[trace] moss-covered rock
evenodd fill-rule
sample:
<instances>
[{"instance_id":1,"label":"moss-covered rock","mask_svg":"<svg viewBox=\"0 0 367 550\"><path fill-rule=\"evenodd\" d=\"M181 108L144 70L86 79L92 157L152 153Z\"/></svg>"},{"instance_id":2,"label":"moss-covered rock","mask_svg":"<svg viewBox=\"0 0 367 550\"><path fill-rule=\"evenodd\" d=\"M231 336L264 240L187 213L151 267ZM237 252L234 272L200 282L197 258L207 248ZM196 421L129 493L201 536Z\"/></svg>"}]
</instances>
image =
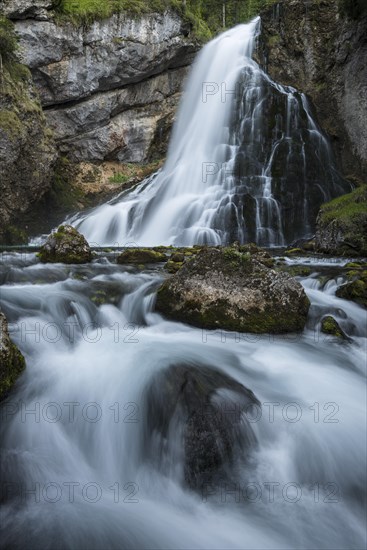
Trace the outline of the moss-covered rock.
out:
<instances>
[{"instance_id":1,"label":"moss-covered rock","mask_svg":"<svg viewBox=\"0 0 367 550\"><path fill-rule=\"evenodd\" d=\"M343 285L337 289L336 294L338 297L355 302L363 307L367 308L367 277L362 277L354 280Z\"/></svg>"},{"instance_id":2,"label":"moss-covered rock","mask_svg":"<svg viewBox=\"0 0 367 550\"><path fill-rule=\"evenodd\" d=\"M43 263L54 263L77 264L81 264L90 262L92 258L91 250L87 241L74 227L67 225L61 226L47 238L46 243L42 246L38 256Z\"/></svg>"},{"instance_id":3,"label":"moss-covered rock","mask_svg":"<svg viewBox=\"0 0 367 550\"><path fill-rule=\"evenodd\" d=\"M127 249L117 257L117 263L122 264L138 264L159 263L167 261L167 256L162 252L156 250L145 248L131 248Z\"/></svg>"},{"instance_id":4,"label":"moss-covered rock","mask_svg":"<svg viewBox=\"0 0 367 550\"><path fill-rule=\"evenodd\" d=\"M8 327L6 319L3 313L0 312L0 401L5 398L12 388L15 382L25 367L25 361L23 356L16 346L11 342L8 331Z\"/></svg>"},{"instance_id":5,"label":"moss-covered rock","mask_svg":"<svg viewBox=\"0 0 367 550\"><path fill-rule=\"evenodd\" d=\"M367 256L367 185L363 185L352 192L342 196L322 206L317 219L316 237L315 242L317 251L331 254L340 255Z\"/></svg>"},{"instance_id":6,"label":"moss-covered rock","mask_svg":"<svg viewBox=\"0 0 367 550\"><path fill-rule=\"evenodd\" d=\"M233 331L261 333L282 333L302 330L305 324L309 307L309 301L301 285L287 274L266 267L267 253L256 247L224 247L222 248L203 248L174 275L162 285L158 292L156 306L157 310L170 318L204 328L212 329L221 328Z\"/></svg>"},{"instance_id":7,"label":"moss-covered rock","mask_svg":"<svg viewBox=\"0 0 367 550\"><path fill-rule=\"evenodd\" d=\"M335 319L331 316L326 316L322 319L321 324L321 332L325 334L331 335L344 340L347 340L348 338Z\"/></svg>"}]
</instances>

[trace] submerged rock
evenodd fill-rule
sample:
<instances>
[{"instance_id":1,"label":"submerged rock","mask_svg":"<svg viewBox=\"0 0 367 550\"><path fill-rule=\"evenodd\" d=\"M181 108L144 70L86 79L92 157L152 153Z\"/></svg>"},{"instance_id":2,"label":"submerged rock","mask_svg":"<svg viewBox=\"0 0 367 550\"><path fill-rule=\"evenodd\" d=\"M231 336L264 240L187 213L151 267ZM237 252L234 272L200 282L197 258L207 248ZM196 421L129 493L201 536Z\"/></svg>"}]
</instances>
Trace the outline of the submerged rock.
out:
<instances>
[{"instance_id":1,"label":"submerged rock","mask_svg":"<svg viewBox=\"0 0 367 550\"><path fill-rule=\"evenodd\" d=\"M344 340L348 340L348 338L337 322L333 317L329 315L324 317L321 322L321 332L325 334L331 335Z\"/></svg>"},{"instance_id":2,"label":"submerged rock","mask_svg":"<svg viewBox=\"0 0 367 550\"><path fill-rule=\"evenodd\" d=\"M38 255L42 263L84 264L91 261L92 255L90 247L84 236L79 233L74 227L67 225L61 226L47 238L46 242L42 247Z\"/></svg>"},{"instance_id":3,"label":"submerged rock","mask_svg":"<svg viewBox=\"0 0 367 550\"><path fill-rule=\"evenodd\" d=\"M130 263L137 264L158 263L167 261L167 258L165 254L156 250L151 249L137 248L132 248L126 250L117 257L117 263L122 264Z\"/></svg>"},{"instance_id":4,"label":"submerged rock","mask_svg":"<svg viewBox=\"0 0 367 550\"><path fill-rule=\"evenodd\" d=\"M13 386L15 382L25 367L25 361L23 356L16 346L11 342L8 331L8 326L7 321L3 313L0 312L0 401L5 398Z\"/></svg>"},{"instance_id":5,"label":"submerged rock","mask_svg":"<svg viewBox=\"0 0 367 550\"><path fill-rule=\"evenodd\" d=\"M356 189L352 192L342 196L322 206L317 219L316 237L315 242L317 251L331 254L342 255L367 256L367 184Z\"/></svg>"},{"instance_id":6,"label":"submerged rock","mask_svg":"<svg viewBox=\"0 0 367 550\"><path fill-rule=\"evenodd\" d=\"M236 458L246 461L250 458L250 453L257 443L256 437L246 415L252 414L253 406L261 406L252 391L219 370L203 365L182 364L169 367L155 375L146 395L146 418L147 434L146 441L148 457L161 469L176 467L180 461L183 466L183 482L193 489L200 490L204 483L214 483L225 476L226 467L231 465Z\"/></svg>"},{"instance_id":7,"label":"submerged rock","mask_svg":"<svg viewBox=\"0 0 367 550\"><path fill-rule=\"evenodd\" d=\"M287 274L269 268L271 257L264 251L252 245L238 248L213 248L203 249L190 261L184 264L180 270L162 285L157 294L156 309L170 318L204 328L212 329L219 328L234 331L260 333L282 333L302 330L305 325L310 303L301 285Z\"/></svg>"}]
</instances>

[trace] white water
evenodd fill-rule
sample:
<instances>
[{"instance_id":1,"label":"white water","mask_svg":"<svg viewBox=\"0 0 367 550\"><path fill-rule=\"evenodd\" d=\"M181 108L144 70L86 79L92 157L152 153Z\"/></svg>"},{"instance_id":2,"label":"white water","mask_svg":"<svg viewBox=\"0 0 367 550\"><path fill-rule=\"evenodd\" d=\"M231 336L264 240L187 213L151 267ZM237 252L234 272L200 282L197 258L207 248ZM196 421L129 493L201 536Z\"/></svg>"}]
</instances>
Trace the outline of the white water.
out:
<instances>
[{"instance_id":1,"label":"white water","mask_svg":"<svg viewBox=\"0 0 367 550\"><path fill-rule=\"evenodd\" d=\"M31 254L22 259L16 254L5 257L2 268L1 307L11 322L12 336L27 358L27 369L11 398L2 405L2 493L15 497L2 503L1 522L3 548L111 549L187 548L290 549L362 549L366 545L363 500L366 470L366 401L365 386L366 312L361 307L335 297L336 279L323 289L315 276L302 281L313 304L307 330L300 336L276 337L205 332L165 320L150 310L161 275L150 270L137 275L102 258L90 266L39 265ZM147 456L146 405L145 392L155 374L170 365L182 363L219 369L251 389L262 404L262 419L251 424L259 441L250 468L241 463L230 470L227 478L204 497L187 489L182 482L183 454L180 425L172 426L166 443L157 453L158 465ZM319 320L326 313L333 313L354 342L341 344L318 332ZM89 297L102 289L111 295L117 291L115 304L98 305ZM24 412L39 407L39 417ZM74 498L69 497L70 483L75 483ZM274 403L274 422L267 404ZM74 419L68 404L76 402ZM274 483L274 496L269 493L269 483ZM102 417L96 422L92 421L99 410ZM74 340L68 331L75 324ZM24 494L34 488L39 494ZM298 422L291 421L302 411ZM287 414L283 408L292 402Z\"/></svg>"},{"instance_id":2,"label":"white water","mask_svg":"<svg viewBox=\"0 0 367 550\"><path fill-rule=\"evenodd\" d=\"M125 246L133 243L143 246L163 245L224 244L235 240L256 242L261 245L281 246L294 239L312 234L316 206L345 191L345 183L337 173L331 149L327 139L314 121L306 97L291 88L282 86L272 81L252 58L260 23L258 18L246 25L240 25L226 32L206 45L200 53L193 67L178 115L169 148L167 162L159 173L145 181L133 191L89 212L75 215L69 221L84 234L88 241L100 246L111 245ZM282 177L275 176L281 165Z\"/></svg>"}]
</instances>

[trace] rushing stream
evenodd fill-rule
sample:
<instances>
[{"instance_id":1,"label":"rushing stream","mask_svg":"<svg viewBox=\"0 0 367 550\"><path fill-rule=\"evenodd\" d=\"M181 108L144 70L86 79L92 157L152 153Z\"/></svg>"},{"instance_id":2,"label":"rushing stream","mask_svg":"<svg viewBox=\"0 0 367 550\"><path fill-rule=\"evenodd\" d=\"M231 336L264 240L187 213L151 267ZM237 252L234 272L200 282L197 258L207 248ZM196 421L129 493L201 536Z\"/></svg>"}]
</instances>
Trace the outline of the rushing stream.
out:
<instances>
[{"instance_id":1,"label":"rushing stream","mask_svg":"<svg viewBox=\"0 0 367 550\"><path fill-rule=\"evenodd\" d=\"M335 296L345 261L308 258L287 260L311 266L311 275L300 279L312 303L304 333L275 336L204 331L165 319L154 311L156 291L166 274L160 265L141 269L116 264L113 252L100 250L90 265L41 264L34 253L3 253L0 260L1 308L8 320L11 336L26 358L27 368L10 396L1 406L1 532L3 549L109 549L319 549L360 550L366 547L364 487L366 483L366 394L365 390L366 314L364 308ZM141 245L224 243L237 239L271 246L284 244L312 233L315 213L322 202L347 190L348 185L337 172L328 139L318 127L306 98L295 90L273 83L252 58L259 27L258 19L222 34L203 49L192 71L172 139L166 167L132 191L92 211L74 216L72 221L93 245L137 243ZM214 379L234 382L212 394L219 411L239 442L217 478L190 487L186 480L187 459L183 439L185 426L199 417L187 418L172 406L173 390L161 376L172 366L202 374L196 379L212 385ZM320 333L320 319L331 313L349 338L342 341ZM233 389L240 384L249 389L241 402ZM193 449L197 462L208 455L206 447ZM241 437L251 446L245 453Z\"/></svg>"},{"instance_id":2,"label":"rushing stream","mask_svg":"<svg viewBox=\"0 0 367 550\"><path fill-rule=\"evenodd\" d=\"M301 280L312 302L308 325L302 335L261 336L203 331L167 321L153 311L155 290L163 276L157 267L140 272L115 264L112 257L101 256L89 266L39 265L34 254L10 254L2 257L1 307L9 319L12 337L26 357L27 369L10 398L2 405L2 539L4 548L23 548L25 535L27 548L181 548L302 549L316 548L361 549L365 547L364 505L366 432L364 371L366 346L365 311L357 305L335 297L336 286L342 283L335 263L328 267L309 259L314 274ZM147 450L147 391L155 375L170 365L185 363L199 369L205 366L218 369L252 390L262 405L247 415L259 443L248 465L243 464L241 455L222 481L193 492L183 482L183 452L180 430L183 419L174 422L165 441L155 441L156 461ZM332 312L352 341L341 343L319 332L319 320L323 314Z\"/></svg>"}]
</instances>

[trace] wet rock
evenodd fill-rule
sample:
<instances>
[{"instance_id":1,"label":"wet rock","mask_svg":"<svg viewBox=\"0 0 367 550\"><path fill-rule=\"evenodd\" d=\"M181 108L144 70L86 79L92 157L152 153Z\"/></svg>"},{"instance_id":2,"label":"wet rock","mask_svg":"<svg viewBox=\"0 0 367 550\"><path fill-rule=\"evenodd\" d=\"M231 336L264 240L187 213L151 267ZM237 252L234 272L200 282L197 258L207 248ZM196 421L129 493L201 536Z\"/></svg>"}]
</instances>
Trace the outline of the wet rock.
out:
<instances>
[{"instance_id":1,"label":"wet rock","mask_svg":"<svg viewBox=\"0 0 367 550\"><path fill-rule=\"evenodd\" d=\"M315 243L317 251L337 255L367 256L367 184L358 188L351 193L342 196L322 206L317 219L317 223Z\"/></svg>"},{"instance_id":2,"label":"wet rock","mask_svg":"<svg viewBox=\"0 0 367 550\"><path fill-rule=\"evenodd\" d=\"M343 285L338 288L336 292L336 296L346 300L354 301L355 302L363 307L367 308L367 272L364 272L364 276L358 277L354 280Z\"/></svg>"},{"instance_id":3,"label":"wet rock","mask_svg":"<svg viewBox=\"0 0 367 550\"><path fill-rule=\"evenodd\" d=\"M122 264L130 263L135 264L140 264L155 263L166 262L167 258L165 254L161 252L152 249L136 248L132 248L126 250L117 257L117 263Z\"/></svg>"},{"instance_id":4,"label":"wet rock","mask_svg":"<svg viewBox=\"0 0 367 550\"><path fill-rule=\"evenodd\" d=\"M286 0L264 10L261 15L261 23L262 29L258 54L261 64L274 80L285 85L293 86L310 97L317 110L318 118L322 126L331 137L340 165L344 172L363 180L367 173L367 95L365 91L367 84L367 73L365 61L367 54L367 44L365 38L367 31L367 11L357 20L344 16L340 8L342 3L338 0L318 1ZM357 1L349 4L357 5Z\"/></svg>"},{"instance_id":5,"label":"wet rock","mask_svg":"<svg viewBox=\"0 0 367 550\"><path fill-rule=\"evenodd\" d=\"M264 250L247 247L209 248L203 249L191 260L185 263L181 269L161 286L157 295L156 309L169 318L210 329L221 328L233 331L261 333L282 333L303 330L306 321L309 307L309 301L301 285L287 274L270 269L265 263L271 258Z\"/></svg>"},{"instance_id":6,"label":"wet rock","mask_svg":"<svg viewBox=\"0 0 367 550\"><path fill-rule=\"evenodd\" d=\"M237 458L246 463L250 458L251 452L256 446L257 440L247 416L253 414L253 408L261 406L252 391L219 370L203 365L180 365L171 366L155 375L146 394L146 426L147 432L146 443L148 456L163 473L177 466L177 462L183 461L183 482L193 489L200 490L205 483L214 483L225 476L226 471Z\"/></svg>"},{"instance_id":7,"label":"wet rock","mask_svg":"<svg viewBox=\"0 0 367 550\"><path fill-rule=\"evenodd\" d=\"M67 225L61 226L47 238L46 242L42 247L38 255L42 263L54 263L77 264L81 264L90 262L92 258L92 255L90 247L84 236L79 233L74 227Z\"/></svg>"},{"instance_id":8,"label":"wet rock","mask_svg":"<svg viewBox=\"0 0 367 550\"><path fill-rule=\"evenodd\" d=\"M326 316L322 319L321 324L321 332L344 340L348 340L348 338L335 319L331 316Z\"/></svg>"},{"instance_id":9,"label":"wet rock","mask_svg":"<svg viewBox=\"0 0 367 550\"><path fill-rule=\"evenodd\" d=\"M7 321L4 314L0 312L0 401L5 398L12 388L17 379L25 367L25 361L23 356L16 346L10 340Z\"/></svg>"}]
</instances>

